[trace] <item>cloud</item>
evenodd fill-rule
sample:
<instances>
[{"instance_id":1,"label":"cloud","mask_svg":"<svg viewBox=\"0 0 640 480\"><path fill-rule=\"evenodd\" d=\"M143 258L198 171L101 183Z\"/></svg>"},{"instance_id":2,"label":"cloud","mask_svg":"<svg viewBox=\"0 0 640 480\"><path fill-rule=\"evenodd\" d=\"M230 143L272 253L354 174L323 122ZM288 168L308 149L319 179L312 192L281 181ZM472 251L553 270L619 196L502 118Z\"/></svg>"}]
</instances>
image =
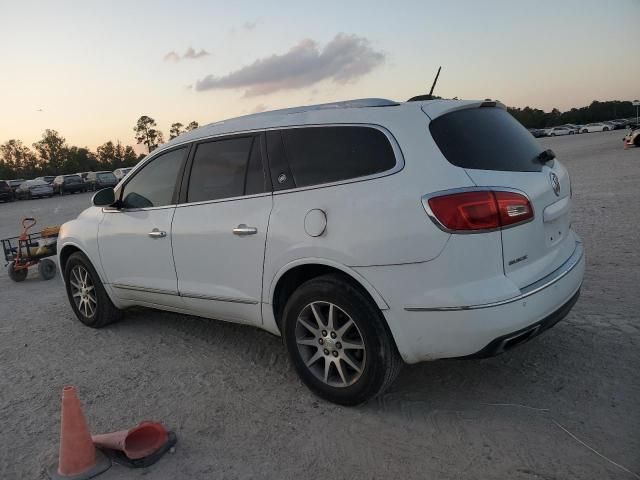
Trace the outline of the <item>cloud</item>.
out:
<instances>
[{"instance_id":1,"label":"cloud","mask_svg":"<svg viewBox=\"0 0 640 480\"><path fill-rule=\"evenodd\" d=\"M385 61L385 54L372 48L368 39L353 35L337 34L321 51L315 41L308 39L302 41L287 52L280 55L276 54L257 60L251 64L220 77L209 75L195 82L195 91L204 91L214 89L245 89L245 96L257 96L284 90L306 87L328 79L338 84L343 84L354 81L370 72Z\"/></svg>"},{"instance_id":2,"label":"cloud","mask_svg":"<svg viewBox=\"0 0 640 480\"><path fill-rule=\"evenodd\" d=\"M171 51L164 55L164 61L177 62L180 60L180 56L174 51Z\"/></svg>"},{"instance_id":3,"label":"cloud","mask_svg":"<svg viewBox=\"0 0 640 480\"><path fill-rule=\"evenodd\" d=\"M181 56L173 50L164 55L164 61L169 61L175 63L185 59L197 59L211 54L203 49L197 52L190 46L182 56Z\"/></svg>"},{"instance_id":4,"label":"cloud","mask_svg":"<svg viewBox=\"0 0 640 480\"><path fill-rule=\"evenodd\" d=\"M211 54L203 49L202 49L198 52L197 52L191 47L189 47L183 56L183 59L197 59L206 56L210 55Z\"/></svg>"},{"instance_id":5,"label":"cloud","mask_svg":"<svg viewBox=\"0 0 640 480\"><path fill-rule=\"evenodd\" d=\"M269 107L263 104L257 104L251 111L251 113L258 113L266 111Z\"/></svg>"}]
</instances>

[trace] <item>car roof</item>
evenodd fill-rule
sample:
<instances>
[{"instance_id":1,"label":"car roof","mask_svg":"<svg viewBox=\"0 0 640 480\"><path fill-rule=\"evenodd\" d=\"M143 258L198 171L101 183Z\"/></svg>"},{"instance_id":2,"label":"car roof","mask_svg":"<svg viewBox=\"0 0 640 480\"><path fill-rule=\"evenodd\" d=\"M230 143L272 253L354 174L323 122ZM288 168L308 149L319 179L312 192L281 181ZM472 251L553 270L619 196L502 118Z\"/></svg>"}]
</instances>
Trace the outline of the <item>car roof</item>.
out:
<instances>
[{"instance_id":1,"label":"car roof","mask_svg":"<svg viewBox=\"0 0 640 480\"><path fill-rule=\"evenodd\" d=\"M378 98L366 98L345 101L289 108L251 114L207 124L199 128L183 134L157 148L152 154L186 143L214 136L277 128L283 128L289 126L360 123L368 123L375 124L385 113L405 111L410 110L417 111L421 110L432 118L456 109L483 104L487 100L449 100L443 99L405 102L401 103L386 99ZM494 102L500 109L505 107L498 102Z\"/></svg>"}]
</instances>

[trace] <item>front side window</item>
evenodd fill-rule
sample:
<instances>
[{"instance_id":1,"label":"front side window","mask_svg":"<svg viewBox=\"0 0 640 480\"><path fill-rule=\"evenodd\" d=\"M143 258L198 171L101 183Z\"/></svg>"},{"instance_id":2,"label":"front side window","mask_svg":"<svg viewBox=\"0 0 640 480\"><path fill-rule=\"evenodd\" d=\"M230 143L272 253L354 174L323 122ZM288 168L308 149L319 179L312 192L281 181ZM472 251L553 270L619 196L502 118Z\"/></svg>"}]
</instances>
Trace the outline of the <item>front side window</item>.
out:
<instances>
[{"instance_id":1,"label":"front side window","mask_svg":"<svg viewBox=\"0 0 640 480\"><path fill-rule=\"evenodd\" d=\"M124 208L144 208L165 206L173 203L174 194L177 178L185 158L186 148L180 148L157 156L141 169L125 185L121 197Z\"/></svg>"},{"instance_id":2,"label":"front side window","mask_svg":"<svg viewBox=\"0 0 640 480\"><path fill-rule=\"evenodd\" d=\"M197 144L191 171L187 196L187 202L197 202L242 196L264 192L264 174L260 152L259 137L251 136L218 140Z\"/></svg>"},{"instance_id":3,"label":"front side window","mask_svg":"<svg viewBox=\"0 0 640 480\"><path fill-rule=\"evenodd\" d=\"M285 154L295 182L296 187L302 187L345 180L377 174L392 169L396 164L396 158L389 140L383 132L374 128L361 126L332 126L330 127L310 127L286 129L281 131Z\"/></svg>"}]
</instances>

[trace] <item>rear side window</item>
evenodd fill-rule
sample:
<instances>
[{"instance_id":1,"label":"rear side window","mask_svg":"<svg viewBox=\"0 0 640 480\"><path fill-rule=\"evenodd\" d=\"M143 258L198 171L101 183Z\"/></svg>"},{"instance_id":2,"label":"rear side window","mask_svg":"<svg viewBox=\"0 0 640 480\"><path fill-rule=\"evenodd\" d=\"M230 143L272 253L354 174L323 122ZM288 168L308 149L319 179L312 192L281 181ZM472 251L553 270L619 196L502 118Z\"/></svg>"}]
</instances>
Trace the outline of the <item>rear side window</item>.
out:
<instances>
[{"instance_id":1,"label":"rear side window","mask_svg":"<svg viewBox=\"0 0 640 480\"><path fill-rule=\"evenodd\" d=\"M296 187L301 187L345 180L376 174L392 169L397 163L391 144L384 133L371 127L347 126L331 127L306 127L281 130L284 150ZM278 180L280 173L272 171L272 177Z\"/></svg>"},{"instance_id":2,"label":"rear side window","mask_svg":"<svg viewBox=\"0 0 640 480\"><path fill-rule=\"evenodd\" d=\"M258 137L250 136L246 137L231 138L202 143L197 145L190 177L187 198L187 202L196 202L228 198L265 192L264 174L260 152L260 143Z\"/></svg>"},{"instance_id":3,"label":"rear side window","mask_svg":"<svg viewBox=\"0 0 640 480\"><path fill-rule=\"evenodd\" d=\"M461 168L503 171L517 171L530 172L541 171L542 166L537 157L543 149L531 134L504 109L490 107L482 107L455 111L437 118L430 123L430 133L446 159L452 164Z\"/></svg>"}]
</instances>

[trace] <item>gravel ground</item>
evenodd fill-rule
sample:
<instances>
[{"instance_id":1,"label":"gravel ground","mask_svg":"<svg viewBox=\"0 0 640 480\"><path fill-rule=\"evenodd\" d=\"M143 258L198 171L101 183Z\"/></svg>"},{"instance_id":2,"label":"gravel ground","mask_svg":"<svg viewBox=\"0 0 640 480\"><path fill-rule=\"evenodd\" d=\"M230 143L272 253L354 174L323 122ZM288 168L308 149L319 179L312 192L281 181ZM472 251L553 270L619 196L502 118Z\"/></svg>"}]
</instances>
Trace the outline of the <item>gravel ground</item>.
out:
<instances>
[{"instance_id":1,"label":"gravel ground","mask_svg":"<svg viewBox=\"0 0 640 480\"><path fill-rule=\"evenodd\" d=\"M574 225L586 243L588 267L580 301L566 319L544 335L500 357L483 360L446 360L406 367L392 387L383 397L357 408L343 408L318 400L301 385L288 361L279 339L257 329L145 309L131 311L124 321L100 331L89 330L74 319L59 278L44 283L34 271L22 285L13 284L4 273L0 279L0 479L45 478L44 469L56 461L61 386L76 384L93 432L127 428L144 419L160 419L179 434L177 449L150 468L133 471L116 465L100 478L109 479L151 478L158 479L257 478L290 479L298 478L579 479L640 479L640 297L638 287L640 283L640 149L622 150L622 131L541 139L544 145L554 149L573 177ZM89 194L0 205L0 237L17 234L19 218L33 213L45 226L72 218L89 203Z\"/></svg>"}]
</instances>

